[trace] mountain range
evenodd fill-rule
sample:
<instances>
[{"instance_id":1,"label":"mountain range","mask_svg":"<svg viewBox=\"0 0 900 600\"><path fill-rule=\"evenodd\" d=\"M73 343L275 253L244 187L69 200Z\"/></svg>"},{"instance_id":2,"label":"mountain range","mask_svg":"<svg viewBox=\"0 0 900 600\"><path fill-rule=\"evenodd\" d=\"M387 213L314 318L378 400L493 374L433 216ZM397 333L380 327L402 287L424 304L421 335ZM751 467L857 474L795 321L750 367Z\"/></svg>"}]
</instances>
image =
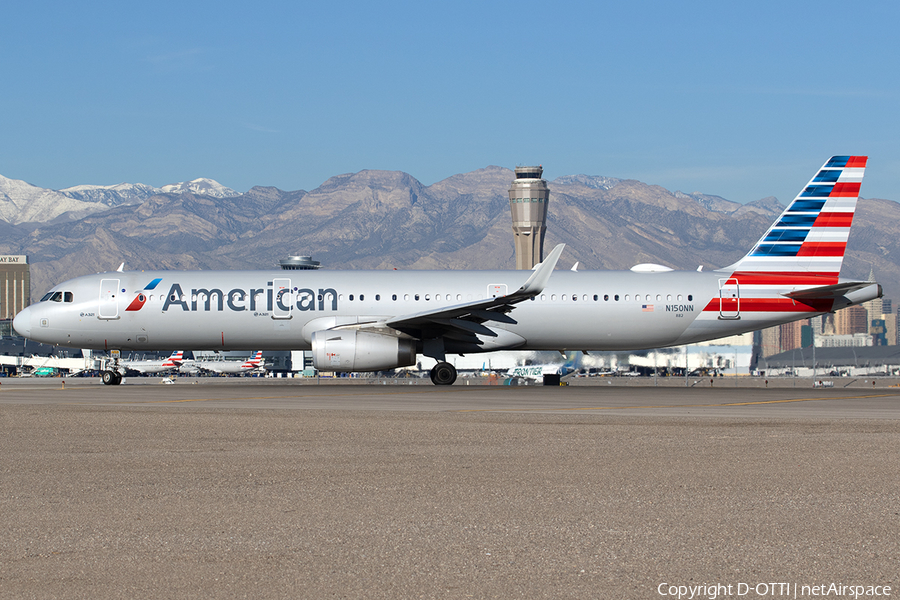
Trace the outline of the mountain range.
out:
<instances>
[{"instance_id":1,"label":"mountain range","mask_svg":"<svg viewBox=\"0 0 900 600\"><path fill-rule=\"evenodd\" d=\"M489 166L426 186L405 172L368 170L335 176L310 192L257 186L242 194L206 178L156 189L139 183L110 186L78 186L54 192L0 176L0 253L28 255L32 271L32 295L38 297L58 282L82 274L113 270L123 261L128 269L268 269L290 254L311 255L328 269L513 269L515 260L507 192L515 174L507 168ZM684 269L717 268L735 262L757 241L785 206L775 198L766 198L744 205L710 194L674 192L638 181L576 174L549 181L551 192L545 249L563 241L567 245L560 267L580 263L579 270L626 269L638 263L653 262ZM900 204L890 200L860 199L842 275L865 279L872 268L889 297L900 295Z\"/></svg>"}]
</instances>

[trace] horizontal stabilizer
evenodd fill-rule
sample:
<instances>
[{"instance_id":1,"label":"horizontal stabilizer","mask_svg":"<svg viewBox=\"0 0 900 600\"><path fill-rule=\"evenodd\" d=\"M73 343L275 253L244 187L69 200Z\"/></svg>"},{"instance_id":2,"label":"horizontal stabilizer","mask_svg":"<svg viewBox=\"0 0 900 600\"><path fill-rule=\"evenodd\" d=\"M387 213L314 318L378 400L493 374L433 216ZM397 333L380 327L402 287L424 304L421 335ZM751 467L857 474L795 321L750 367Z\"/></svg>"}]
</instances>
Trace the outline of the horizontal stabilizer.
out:
<instances>
[{"instance_id":1,"label":"horizontal stabilizer","mask_svg":"<svg viewBox=\"0 0 900 600\"><path fill-rule=\"evenodd\" d=\"M842 283L805 289L782 294L783 296L797 300L823 300L839 298L853 292L867 287L874 284L871 282L845 282Z\"/></svg>"}]
</instances>

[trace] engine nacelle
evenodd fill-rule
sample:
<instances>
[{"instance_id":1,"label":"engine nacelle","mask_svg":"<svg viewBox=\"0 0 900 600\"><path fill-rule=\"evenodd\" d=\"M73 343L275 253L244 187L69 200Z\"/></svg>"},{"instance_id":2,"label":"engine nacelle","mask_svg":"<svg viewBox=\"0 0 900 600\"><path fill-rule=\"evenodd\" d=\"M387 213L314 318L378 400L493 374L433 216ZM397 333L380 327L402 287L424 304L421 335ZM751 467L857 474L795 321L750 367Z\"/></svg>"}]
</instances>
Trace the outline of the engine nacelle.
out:
<instances>
[{"instance_id":1,"label":"engine nacelle","mask_svg":"<svg viewBox=\"0 0 900 600\"><path fill-rule=\"evenodd\" d=\"M314 367L324 371L371 371L386 370L416 364L416 344L414 340L392 336L349 329L347 330L328 330L312 332L311 341Z\"/></svg>"}]
</instances>

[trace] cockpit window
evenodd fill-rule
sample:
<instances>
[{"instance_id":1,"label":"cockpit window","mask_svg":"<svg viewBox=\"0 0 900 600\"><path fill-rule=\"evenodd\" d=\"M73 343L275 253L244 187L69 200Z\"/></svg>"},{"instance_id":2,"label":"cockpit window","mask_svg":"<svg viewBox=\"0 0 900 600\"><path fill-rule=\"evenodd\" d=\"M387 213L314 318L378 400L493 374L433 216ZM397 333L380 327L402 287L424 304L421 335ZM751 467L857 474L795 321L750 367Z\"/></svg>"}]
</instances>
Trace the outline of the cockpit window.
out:
<instances>
[{"instance_id":1,"label":"cockpit window","mask_svg":"<svg viewBox=\"0 0 900 600\"><path fill-rule=\"evenodd\" d=\"M40 301L41 302L49 301L70 303L74 302L74 296L73 292L65 291L67 292L57 291L50 291L43 296Z\"/></svg>"}]
</instances>

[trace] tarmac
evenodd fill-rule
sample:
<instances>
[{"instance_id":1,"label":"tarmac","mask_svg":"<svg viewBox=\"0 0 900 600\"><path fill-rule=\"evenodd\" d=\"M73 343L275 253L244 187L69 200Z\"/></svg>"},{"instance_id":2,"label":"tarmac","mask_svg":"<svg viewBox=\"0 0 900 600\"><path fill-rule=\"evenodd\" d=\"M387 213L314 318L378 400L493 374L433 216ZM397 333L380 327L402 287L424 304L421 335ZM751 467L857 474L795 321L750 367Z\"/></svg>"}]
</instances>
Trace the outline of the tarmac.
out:
<instances>
[{"instance_id":1,"label":"tarmac","mask_svg":"<svg viewBox=\"0 0 900 600\"><path fill-rule=\"evenodd\" d=\"M857 586L897 596L900 549L900 390L893 381L875 379L844 387L812 388L812 381L749 388L736 381L698 381L686 387L591 380L564 387L478 385L464 380L449 388L370 381L300 382L290 380L180 379L170 386L148 377L106 387L91 379L0 379L0 598L667 598L671 597L740 598L822 597L813 586Z\"/></svg>"}]
</instances>

